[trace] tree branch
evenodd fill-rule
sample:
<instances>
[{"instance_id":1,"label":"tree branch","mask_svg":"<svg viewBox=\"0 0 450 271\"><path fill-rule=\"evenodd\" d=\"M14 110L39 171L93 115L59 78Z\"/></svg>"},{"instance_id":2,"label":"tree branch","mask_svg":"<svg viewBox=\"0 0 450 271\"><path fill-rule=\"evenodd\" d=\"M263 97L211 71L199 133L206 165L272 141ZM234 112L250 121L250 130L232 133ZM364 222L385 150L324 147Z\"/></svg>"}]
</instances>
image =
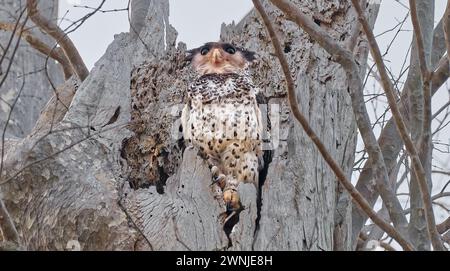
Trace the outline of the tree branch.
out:
<instances>
[{"instance_id":1,"label":"tree branch","mask_svg":"<svg viewBox=\"0 0 450 271\"><path fill-rule=\"evenodd\" d=\"M433 94L447 81L449 73L447 64L438 61L445 60L448 64L448 58L442 58L445 52L445 48L441 45L445 44L442 24L444 19L441 19L433 32L433 38L431 54L431 62L433 66L439 66L433 75L433 80L432 92ZM397 162L397 158L403 146L403 142L398 133L394 119L391 117L383 128L378 139L378 142L381 148L384 160L390 172ZM412 46L410 65L408 72L407 79L403 87L400 98L398 102L399 109L408 126L411 125L410 92L419 87L416 78L420 76L420 72L416 72L417 60L416 46ZM373 164L372 159L369 158L365 163L357 182L356 187L373 207L379 195L377 190L373 181L373 174L372 170ZM352 239L355 243L359 233L368 218L363 216L356 209L352 213L352 226L353 230ZM422 202L419 190L417 188L420 200Z\"/></svg>"},{"instance_id":2,"label":"tree branch","mask_svg":"<svg viewBox=\"0 0 450 271\"><path fill-rule=\"evenodd\" d=\"M447 51L447 56L450 60L450 0L446 2L448 3L447 4L444 16L444 21L443 26L445 39Z\"/></svg>"},{"instance_id":3,"label":"tree branch","mask_svg":"<svg viewBox=\"0 0 450 271\"><path fill-rule=\"evenodd\" d=\"M384 160L386 164L387 168L393 168L396 162L396 159L403 145L395 126L395 122L392 116L391 118L381 132L378 141L383 153ZM373 205L378 197L378 194L376 190L371 188L375 185L371 185L372 175L372 160L368 159L363 168L357 182L356 187L365 198ZM450 74L449 69L449 57L443 56L432 76L432 95L434 95L448 79ZM399 102L397 103L402 114L407 120L407 109L409 105L408 94L409 90L408 86L410 78L408 78L404 88ZM353 221L354 238L357 237L360 230L367 219L356 221L358 212L353 212ZM441 27L435 28L435 41L439 39L440 33ZM439 51L435 46L432 52ZM437 46L436 41L433 45Z\"/></svg>"},{"instance_id":4,"label":"tree branch","mask_svg":"<svg viewBox=\"0 0 450 271\"><path fill-rule=\"evenodd\" d=\"M363 83L359 75L360 72L352 53L339 45L328 33L319 27L305 16L297 7L285 1L272 1L275 5L283 11L296 23L318 42L329 54L333 55L334 61L340 63L345 70L347 75L353 110L358 128L361 133L365 147L370 156L375 162L373 166L376 187L387 207L390 216L394 224L402 234L406 234L407 226L407 220L401 205L389 184L387 170L383 159L381 150L372 129L369 116L366 109L362 92L363 88Z\"/></svg>"},{"instance_id":5,"label":"tree branch","mask_svg":"<svg viewBox=\"0 0 450 271\"><path fill-rule=\"evenodd\" d=\"M414 0L409 0L409 3L411 11L411 20L413 25L416 43L418 50L417 50L419 62L419 64L424 82L429 81L431 76L428 66L428 61L426 60L425 51L426 53L425 46L422 31L419 20L417 12L416 1Z\"/></svg>"},{"instance_id":6,"label":"tree branch","mask_svg":"<svg viewBox=\"0 0 450 271\"><path fill-rule=\"evenodd\" d=\"M350 38L349 38L345 47L350 51L353 52L356 46L361 33L361 25L359 21L357 21L357 24L353 26L352 30L351 31ZM367 0L361 0L362 2L362 6L366 6L367 4Z\"/></svg>"},{"instance_id":7,"label":"tree branch","mask_svg":"<svg viewBox=\"0 0 450 271\"><path fill-rule=\"evenodd\" d=\"M443 234L450 229L450 217L448 217L445 221L440 224L437 225L437 229L440 234Z\"/></svg>"},{"instance_id":8,"label":"tree branch","mask_svg":"<svg viewBox=\"0 0 450 271\"><path fill-rule=\"evenodd\" d=\"M31 34L30 30L25 30L20 33L16 31L16 35L19 35L29 43L32 47L40 52L45 55L50 57L55 60L60 64L62 68L64 73L65 79L68 79L73 74L72 69L69 62L64 53L60 48L51 48L46 44ZM15 31L15 24L4 23L0 22L0 29L7 31Z\"/></svg>"},{"instance_id":9,"label":"tree branch","mask_svg":"<svg viewBox=\"0 0 450 271\"><path fill-rule=\"evenodd\" d=\"M431 72L429 68L429 55L428 53L431 49L432 38L429 33L423 32L433 28L434 9L434 5L433 1L422 1L416 5L416 0L409 0L411 19L413 26L417 56L417 60L420 72L420 75L416 76L418 80L415 88L411 86L411 114L414 114L411 124L412 139L416 141L419 149L419 156L429 182L427 186L431 187L431 161L432 153L431 130ZM415 236L418 243L416 246L422 249L429 249L430 237L417 234L421 231L426 219L422 214L423 206L427 208L420 191L420 185L415 177L415 169L413 171L410 188L410 204L412 212L410 218L410 233ZM418 8L422 11L420 19L418 15ZM431 200L428 204L432 206Z\"/></svg>"},{"instance_id":10,"label":"tree branch","mask_svg":"<svg viewBox=\"0 0 450 271\"><path fill-rule=\"evenodd\" d=\"M41 15L37 8L37 0L27 0L27 4L28 14L31 20L39 27L48 34L55 39L58 44L60 45L71 65L73 69L82 82L88 76L89 72L78 51L75 46L71 40L57 25Z\"/></svg>"},{"instance_id":11,"label":"tree branch","mask_svg":"<svg viewBox=\"0 0 450 271\"><path fill-rule=\"evenodd\" d=\"M286 78L288 93L288 98L291 109L294 116L302 126L306 133L312 140L327 163L333 171L341 183L347 190L351 196L366 214L378 225L397 241L406 250L414 250L410 243L393 227L378 216L363 197L358 192L347 178L345 174L329 153L323 144L312 129L306 119L300 111L295 97L294 86L294 82L291 76L287 61L285 58L282 48L271 23L259 0L253 0L255 7L260 14L269 33L277 56L279 60ZM314 24L309 20L303 20L302 28L307 28L312 34L313 38L317 40L322 46L326 46L334 53L334 57L349 65L355 65L351 58L351 53L348 57L349 52L343 50L327 35L316 29ZM286 9L292 11L292 7L289 7L290 4L283 1L271 1L278 7L287 13ZM298 16L302 17L303 15L297 12Z\"/></svg>"},{"instance_id":12,"label":"tree branch","mask_svg":"<svg viewBox=\"0 0 450 271\"><path fill-rule=\"evenodd\" d=\"M402 116L397 106L392 83L389 78L377 43L374 35L357 0L352 0L352 3L358 14L361 23L369 43L373 58L377 65L382 81L383 88L386 94L387 100L396 124L400 135L411 158L419 185L425 207L425 214L427 221L428 229L433 245L436 250L445 250L445 249L440 240L440 236L436 229L435 221L432 208L430 205L431 199L427 183L427 177L414 144L409 136L409 132L406 126Z\"/></svg>"}]
</instances>

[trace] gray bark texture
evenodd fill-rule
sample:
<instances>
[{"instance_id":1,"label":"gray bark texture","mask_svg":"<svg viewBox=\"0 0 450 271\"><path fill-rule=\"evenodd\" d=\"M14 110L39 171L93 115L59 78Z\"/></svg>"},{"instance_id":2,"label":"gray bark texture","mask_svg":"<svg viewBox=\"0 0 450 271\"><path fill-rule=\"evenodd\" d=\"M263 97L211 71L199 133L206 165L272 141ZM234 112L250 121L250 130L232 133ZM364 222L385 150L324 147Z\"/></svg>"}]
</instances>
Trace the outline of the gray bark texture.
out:
<instances>
[{"instance_id":1,"label":"gray bark texture","mask_svg":"<svg viewBox=\"0 0 450 271\"><path fill-rule=\"evenodd\" d=\"M420 138L423 133L424 111L424 94L420 68L417 53L418 52L417 45L414 37L412 46L412 50L415 54L412 58L410 65L411 69L408 75L410 76L409 86L410 116L410 127L412 139L416 142L420 142ZM409 190L411 196L410 201L411 211L409 229L409 236L412 243L420 250L430 250L430 238L427 231L427 224L425 216L425 211L423 206L423 202L418 183L414 170L412 170L411 179ZM431 59L431 54L433 39L434 15L434 1L418 1L416 5L418 17L424 43L424 48L428 67L430 67ZM429 147L427 152L420 154L422 163L424 167L427 177L429 190L430 192L432 187L431 178L431 162L432 152L431 139L427 144Z\"/></svg>"},{"instance_id":2,"label":"gray bark texture","mask_svg":"<svg viewBox=\"0 0 450 271\"><path fill-rule=\"evenodd\" d=\"M238 216L223 225L224 206L217 187L211 185L211 174L205 161L191 148L185 148L179 128L179 120L187 86L192 78L190 68L184 60L186 45L176 42L177 32L168 22L169 11L168 1L133 0L130 33L118 34L102 58L98 61L87 79L80 84L70 79L59 91L68 90L64 97L74 97L64 117L51 118L55 123L49 126L44 113L31 134L23 140L8 140L5 146L4 171L0 180L3 200L17 227L25 247L31 250L261 250L351 250L351 201L305 133L291 116L287 103L284 78L263 25L255 11L251 11L239 24L223 25L220 39L257 52L258 60L253 66L254 83L262 90L261 100L267 104L265 118L271 129L268 137L274 148L265 152L265 165L258 184L240 184L239 191L244 209ZM284 47L296 84L297 98L303 112L332 155L341 165L350 178L353 164L356 139L356 129L344 72L319 45L266 1L264 5L274 23ZM356 20L347 1L301 1L296 2L335 38L344 41L348 38ZM57 102L51 100L46 107L57 106Z\"/></svg>"},{"instance_id":3,"label":"gray bark texture","mask_svg":"<svg viewBox=\"0 0 450 271\"><path fill-rule=\"evenodd\" d=\"M43 107L52 95L53 91L52 85L49 81L47 75L48 74L54 86L60 85L63 81L62 71L52 59L49 59L46 66L46 57L35 50L25 41L21 40L13 58L13 49L19 38L16 34L13 39L10 47L0 68L0 78L6 77L5 83L1 86L0 97L0 131L3 131L10 111L10 105L12 105L20 92L20 96L15 105L11 115L7 126L6 135L9 137L23 138L29 134L38 118ZM15 24L21 13L25 8L25 0L0 0L0 22ZM48 18L56 18L58 13L58 5L56 0L50 1L40 1L38 6L44 16ZM6 49L8 42L13 34L10 32L0 31L0 52L0 56L3 55L3 49ZM55 44L47 35L33 28L32 31L33 35L49 45L50 49ZM13 60L10 71L7 72L8 66L11 59ZM27 15L25 11L20 21L22 23ZM28 19L27 26L32 25Z\"/></svg>"}]
</instances>

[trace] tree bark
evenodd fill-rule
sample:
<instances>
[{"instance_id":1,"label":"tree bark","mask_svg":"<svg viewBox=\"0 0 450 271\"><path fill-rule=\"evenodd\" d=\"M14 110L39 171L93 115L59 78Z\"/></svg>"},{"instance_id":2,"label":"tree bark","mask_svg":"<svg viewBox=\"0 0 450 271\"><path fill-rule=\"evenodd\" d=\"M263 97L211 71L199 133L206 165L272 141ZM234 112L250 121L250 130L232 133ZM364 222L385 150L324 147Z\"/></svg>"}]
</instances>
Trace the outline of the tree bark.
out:
<instances>
[{"instance_id":1,"label":"tree bark","mask_svg":"<svg viewBox=\"0 0 450 271\"><path fill-rule=\"evenodd\" d=\"M423 131L424 117L424 84L419 63L417 43L415 41L415 37L413 37L412 52L415 54L411 58L409 77L409 102L411 138L416 142L420 142L421 136L427 131ZM411 211L409 229L409 235L412 243L420 250L430 250L430 238L427 229L424 206L418 183L414 169L412 169L411 179L409 188L410 192L410 201ZM416 9L424 43L423 54L424 52L428 66L430 66L433 37L434 19L434 1L417 1ZM432 187L431 176L431 159L432 155L431 136L428 141L423 143L428 146L425 151L421 151L420 158L426 172L428 183L428 188L430 192Z\"/></svg>"},{"instance_id":2,"label":"tree bark","mask_svg":"<svg viewBox=\"0 0 450 271\"><path fill-rule=\"evenodd\" d=\"M206 164L194 149L185 147L179 131L179 120L187 86L192 75L184 60L185 44L176 44L176 31L168 22L169 8L167 0L134 0L132 4L132 31L118 35L86 79L77 89L67 113L52 129L36 129L26 138L6 147L5 170L0 181L5 204L27 249L144 250L351 250L351 200L338 185L334 175L304 132L289 114L283 74L276 58L271 53L271 45L262 23L253 10L237 25L223 25L220 38L258 53L258 60L252 67L255 84L261 88L265 121L270 124L268 149L265 153L265 163L258 185L244 184L239 186L242 202L245 208L236 219L221 224L221 213L225 210L216 186L210 186L211 175ZM356 130L344 70L317 44L265 0L264 5L280 34L296 85L297 99L315 131L350 178L356 142ZM337 1L294 1L339 41L349 38L356 20L349 3ZM361 65L365 65L366 57L362 57ZM143 17L142 7L148 10Z\"/></svg>"}]
</instances>

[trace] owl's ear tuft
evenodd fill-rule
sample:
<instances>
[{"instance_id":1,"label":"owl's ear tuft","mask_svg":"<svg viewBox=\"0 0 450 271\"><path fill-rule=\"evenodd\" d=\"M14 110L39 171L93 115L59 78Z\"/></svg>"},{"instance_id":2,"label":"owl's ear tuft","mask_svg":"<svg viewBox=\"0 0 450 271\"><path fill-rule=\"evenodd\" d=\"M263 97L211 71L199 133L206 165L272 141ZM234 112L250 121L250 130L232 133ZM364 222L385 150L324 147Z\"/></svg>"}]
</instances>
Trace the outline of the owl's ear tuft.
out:
<instances>
[{"instance_id":1,"label":"owl's ear tuft","mask_svg":"<svg viewBox=\"0 0 450 271\"><path fill-rule=\"evenodd\" d=\"M245 59L249 62L251 62L255 61L257 57L255 56L257 56L255 52L253 52L248 50L242 49L240 50Z\"/></svg>"},{"instance_id":2,"label":"owl's ear tuft","mask_svg":"<svg viewBox=\"0 0 450 271\"><path fill-rule=\"evenodd\" d=\"M186 51L185 59L183 59L187 62L191 62L194 57L197 52L198 54L198 50L200 49L196 48L188 51Z\"/></svg>"}]
</instances>

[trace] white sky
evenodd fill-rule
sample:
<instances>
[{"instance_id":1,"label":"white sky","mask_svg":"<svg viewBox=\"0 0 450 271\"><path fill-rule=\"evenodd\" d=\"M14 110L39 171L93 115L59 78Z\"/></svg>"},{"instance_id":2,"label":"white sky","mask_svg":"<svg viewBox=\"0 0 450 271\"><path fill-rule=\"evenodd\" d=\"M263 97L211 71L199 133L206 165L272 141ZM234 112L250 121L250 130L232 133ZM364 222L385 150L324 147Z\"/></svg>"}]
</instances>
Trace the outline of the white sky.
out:
<instances>
[{"instance_id":1,"label":"white sky","mask_svg":"<svg viewBox=\"0 0 450 271\"><path fill-rule=\"evenodd\" d=\"M229 23L233 21L237 22L247 14L252 8L252 0L169 0L170 10L170 23L178 30L178 41L182 41L186 43L188 48L192 48L197 47L208 41L218 40L220 29L222 22ZM89 19L76 31L69 35L73 40L84 59L89 69L93 67L94 63L102 56L109 44L113 41L114 35L123 32L128 32L129 28L128 18L126 10L121 12L99 13ZM66 13L65 19L70 19L63 21L62 26L66 27L71 24L68 20L75 21L91 11L87 9L72 7L74 5L97 7L101 1L99 0L60 0L59 13L61 18ZM127 7L128 1L107 0L102 9L103 10L122 9Z\"/></svg>"},{"instance_id":2,"label":"white sky","mask_svg":"<svg viewBox=\"0 0 450 271\"><path fill-rule=\"evenodd\" d=\"M238 22L252 7L252 2L248 0L170 0L170 23L179 31L178 40L186 43L189 48L197 47L205 42L218 39L222 22L229 23L233 21ZM128 20L126 11L107 13L99 13L88 20L75 32L70 35L90 69L101 56L113 39L115 34L129 31ZM395 75L399 75L412 38L411 25L409 17L403 28L389 50L385 58L387 66ZM391 28L404 18L408 10L396 1L387 0L382 2L380 13L375 28L375 34L380 34ZM73 4L95 6L99 4L101 0L60 0L60 17L68 11L66 18L74 21L90 11L83 8L75 8L70 6ZM450 99L447 92L449 88L446 84L433 98L433 107L435 111ZM392 31L377 37L381 50L385 52L396 31ZM127 1L117 1L107 0L103 10L126 8ZM450 162L448 153L444 155L437 153L436 158L440 165L448 171ZM446 1L436 1L436 23L441 18L445 9ZM435 182L434 192L438 192L442 184L449 179L440 175L436 175L432 177ZM440 136L441 141L450 145L450 128ZM438 211L436 220L440 221L448 215L444 212ZM386 107L386 103L379 103L378 112ZM374 84L374 80L369 80L367 85L369 90ZM374 131L378 136L380 129L376 127ZM403 0L401 2L408 6L407 1ZM369 107L369 113L374 116L373 112ZM62 26L67 26L67 22L63 22ZM406 65L410 64L408 59ZM440 185L435 185L439 181Z\"/></svg>"}]
</instances>

